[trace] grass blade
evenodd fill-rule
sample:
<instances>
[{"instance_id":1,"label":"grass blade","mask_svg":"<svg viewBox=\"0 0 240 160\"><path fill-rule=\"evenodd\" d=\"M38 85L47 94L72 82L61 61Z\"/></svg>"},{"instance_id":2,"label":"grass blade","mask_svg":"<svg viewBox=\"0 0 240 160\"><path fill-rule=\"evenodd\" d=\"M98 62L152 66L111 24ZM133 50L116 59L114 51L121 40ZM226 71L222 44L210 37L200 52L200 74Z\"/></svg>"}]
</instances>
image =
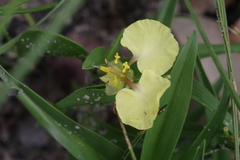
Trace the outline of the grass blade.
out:
<instances>
[{"instance_id":1,"label":"grass blade","mask_svg":"<svg viewBox=\"0 0 240 160\"><path fill-rule=\"evenodd\" d=\"M172 21L174 17L176 8L178 3L178 0L166 0L163 3L163 5L160 9L159 13L154 17L154 19L159 21L165 25L169 27L171 27Z\"/></svg>"},{"instance_id":2,"label":"grass blade","mask_svg":"<svg viewBox=\"0 0 240 160\"><path fill-rule=\"evenodd\" d=\"M230 80L236 91L237 93L237 90L234 72L232 63L231 54L231 49L229 44L230 44L228 32L228 27L226 15L225 6L225 2L222 0L215 0L215 2L217 14L219 25L222 32L222 35L225 49L227 58L228 74ZM238 130L240 119L240 113L236 106L235 102L231 99L232 110L233 116L233 128L234 134L233 134L235 138L234 143L234 153L235 159L239 159L239 139L238 141L239 134L239 130Z\"/></svg>"},{"instance_id":3,"label":"grass blade","mask_svg":"<svg viewBox=\"0 0 240 160\"><path fill-rule=\"evenodd\" d=\"M191 96L192 87L193 79L193 72L194 68L197 49L197 36L195 31L193 33L180 53L176 61L171 73L171 85L164 95L161 99L161 103L169 105L164 112L155 120L153 128L148 130L145 137L141 159L143 160L147 159L158 160L160 156L162 159L167 160L171 158L174 149L182 130L185 120L188 109ZM181 91L184 90L184 92Z\"/></svg>"},{"instance_id":4,"label":"grass blade","mask_svg":"<svg viewBox=\"0 0 240 160\"><path fill-rule=\"evenodd\" d=\"M73 155L78 159L104 160L113 159L122 155L123 152L124 151L111 142L91 131L80 125L64 115L63 113L58 110L35 93L23 84L19 82L15 79L0 66L0 78L7 84L9 88L18 90L18 95L16 96L21 102L37 120L53 138L54 138L62 145Z\"/></svg>"},{"instance_id":5,"label":"grass blade","mask_svg":"<svg viewBox=\"0 0 240 160\"><path fill-rule=\"evenodd\" d=\"M193 143L187 150L185 153L183 153L179 160L192 160L195 154L197 149L201 144L204 139L206 140L206 147L210 143L212 139L216 134L221 126L224 118L226 114L228 109L229 99L229 92L225 89L221 100L219 104L219 106L217 110L215 111L210 120L203 130L196 139Z\"/></svg>"},{"instance_id":6,"label":"grass blade","mask_svg":"<svg viewBox=\"0 0 240 160\"><path fill-rule=\"evenodd\" d=\"M215 64L219 72L224 83L228 89L238 108L239 110L240 108L240 99L234 88L228 78L228 77L225 72L220 62L211 45L201 25L199 20L198 19L196 14L193 9L189 0L185 0L185 2L193 18L202 37L204 41Z\"/></svg>"}]
</instances>

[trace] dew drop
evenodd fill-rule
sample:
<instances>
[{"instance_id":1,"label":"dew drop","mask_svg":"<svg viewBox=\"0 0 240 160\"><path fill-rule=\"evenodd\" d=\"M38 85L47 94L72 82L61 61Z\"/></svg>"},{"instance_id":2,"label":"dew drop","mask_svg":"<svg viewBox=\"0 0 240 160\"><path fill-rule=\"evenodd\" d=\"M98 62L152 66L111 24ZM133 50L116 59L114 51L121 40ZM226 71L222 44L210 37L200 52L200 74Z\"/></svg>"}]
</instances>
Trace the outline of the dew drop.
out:
<instances>
[{"instance_id":1,"label":"dew drop","mask_svg":"<svg viewBox=\"0 0 240 160\"><path fill-rule=\"evenodd\" d=\"M89 100L90 98L88 95L84 95L83 97L84 99Z\"/></svg>"},{"instance_id":2,"label":"dew drop","mask_svg":"<svg viewBox=\"0 0 240 160\"><path fill-rule=\"evenodd\" d=\"M79 126L75 126L75 129L80 129L80 127Z\"/></svg>"},{"instance_id":3,"label":"dew drop","mask_svg":"<svg viewBox=\"0 0 240 160\"><path fill-rule=\"evenodd\" d=\"M101 97L97 97L99 98L94 99L94 101L98 101L102 98Z\"/></svg>"}]
</instances>

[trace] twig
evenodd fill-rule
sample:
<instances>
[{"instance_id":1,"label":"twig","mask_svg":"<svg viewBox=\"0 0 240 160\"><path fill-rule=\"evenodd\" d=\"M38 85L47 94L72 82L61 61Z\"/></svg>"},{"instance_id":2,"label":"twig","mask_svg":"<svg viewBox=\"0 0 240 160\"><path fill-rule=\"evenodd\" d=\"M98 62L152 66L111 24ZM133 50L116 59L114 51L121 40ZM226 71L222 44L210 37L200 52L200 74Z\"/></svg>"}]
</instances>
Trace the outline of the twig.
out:
<instances>
[{"instance_id":1,"label":"twig","mask_svg":"<svg viewBox=\"0 0 240 160\"><path fill-rule=\"evenodd\" d=\"M133 160L137 160L134 152L133 149L132 145L127 134L127 132L124 125L119 117L118 118L119 122L123 132L124 138L125 136L125 140L127 144L129 150L131 154L131 156Z\"/></svg>"}]
</instances>

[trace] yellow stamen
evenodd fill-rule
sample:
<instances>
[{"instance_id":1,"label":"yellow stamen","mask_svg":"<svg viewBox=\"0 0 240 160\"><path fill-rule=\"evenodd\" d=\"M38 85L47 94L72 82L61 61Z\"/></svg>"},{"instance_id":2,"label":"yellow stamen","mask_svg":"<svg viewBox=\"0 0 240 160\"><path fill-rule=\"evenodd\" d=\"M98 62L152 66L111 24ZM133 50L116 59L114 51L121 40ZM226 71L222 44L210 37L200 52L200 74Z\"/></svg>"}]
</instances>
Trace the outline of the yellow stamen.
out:
<instances>
[{"instance_id":1,"label":"yellow stamen","mask_svg":"<svg viewBox=\"0 0 240 160\"><path fill-rule=\"evenodd\" d=\"M116 76L114 76L114 81L113 79L114 85L115 86L116 86L118 82L118 80Z\"/></svg>"},{"instance_id":2,"label":"yellow stamen","mask_svg":"<svg viewBox=\"0 0 240 160\"><path fill-rule=\"evenodd\" d=\"M110 71L111 67L107 67L102 66L101 65L99 69L103 71L103 72L110 73Z\"/></svg>"},{"instance_id":3,"label":"yellow stamen","mask_svg":"<svg viewBox=\"0 0 240 160\"><path fill-rule=\"evenodd\" d=\"M130 65L129 67L128 62L124 62L123 64L124 68L123 67L122 73L125 73L127 69L130 69Z\"/></svg>"},{"instance_id":4,"label":"yellow stamen","mask_svg":"<svg viewBox=\"0 0 240 160\"><path fill-rule=\"evenodd\" d=\"M117 64L118 63L118 59L120 59L120 57L117 52L115 56L114 55L115 58L114 63Z\"/></svg>"}]
</instances>

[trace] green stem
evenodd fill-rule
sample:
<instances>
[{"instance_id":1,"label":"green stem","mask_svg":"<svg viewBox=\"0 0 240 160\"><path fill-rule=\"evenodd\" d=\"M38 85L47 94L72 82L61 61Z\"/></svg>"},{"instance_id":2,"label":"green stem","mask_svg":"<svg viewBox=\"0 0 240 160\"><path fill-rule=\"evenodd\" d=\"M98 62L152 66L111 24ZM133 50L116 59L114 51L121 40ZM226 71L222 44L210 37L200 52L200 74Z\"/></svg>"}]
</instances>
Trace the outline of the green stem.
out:
<instances>
[{"instance_id":1,"label":"green stem","mask_svg":"<svg viewBox=\"0 0 240 160\"><path fill-rule=\"evenodd\" d=\"M38 22L33 26L28 29L35 29L45 21L54 13L55 13L55 11L59 9L65 2L65 0L63 0L59 2L49 13Z\"/></svg>"},{"instance_id":2,"label":"green stem","mask_svg":"<svg viewBox=\"0 0 240 160\"><path fill-rule=\"evenodd\" d=\"M224 69L221 64L213 48L208 39L204 30L201 25L200 21L198 20L197 16L192 7L189 1L190 0L185 0L185 2L193 18L204 41L212 59L214 61L215 65L217 68L219 72L224 83L228 89L232 97L238 108L239 110L240 108L240 101L239 97L231 83L228 78L228 77L225 72Z\"/></svg>"},{"instance_id":3,"label":"green stem","mask_svg":"<svg viewBox=\"0 0 240 160\"><path fill-rule=\"evenodd\" d=\"M8 42L9 40L10 42L11 38L8 33L8 32L4 26L1 26L1 30L4 34Z\"/></svg>"},{"instance_id":4,"label":"green stem","mask_svg":"<svg viewBox=\"0 0 240 160\"><path fill-rule=\"evenodd\" d=\"M228 31L227 19L226 17L225 4L224 0L215 0L216 10L218 20L219 24L221 30L225 48L226 53L227 57L228 75L231 82L234 87L235 91L237 91L237 90L234 73L233 66L232 67L231 51L229 38ZM233 133L235 138L234 139L234 155L236 160L239 160L239 149L238 130L239 116L239 112L233 99L231 99L232 110L233 116Z\"/></svg>"},{"instance_id":5,"label":"green stem","mask_svg":"<svg viewBox=\"0 0 240 160\"><path fill-rule=\"evenodd\" d=\"M25 13L23 14L25 18L30 26L34 26L35 24L35 22L33 18L30 13ZM25 9L24 4L20 6L21 9Z\"/></svg>"}]
</instances>

